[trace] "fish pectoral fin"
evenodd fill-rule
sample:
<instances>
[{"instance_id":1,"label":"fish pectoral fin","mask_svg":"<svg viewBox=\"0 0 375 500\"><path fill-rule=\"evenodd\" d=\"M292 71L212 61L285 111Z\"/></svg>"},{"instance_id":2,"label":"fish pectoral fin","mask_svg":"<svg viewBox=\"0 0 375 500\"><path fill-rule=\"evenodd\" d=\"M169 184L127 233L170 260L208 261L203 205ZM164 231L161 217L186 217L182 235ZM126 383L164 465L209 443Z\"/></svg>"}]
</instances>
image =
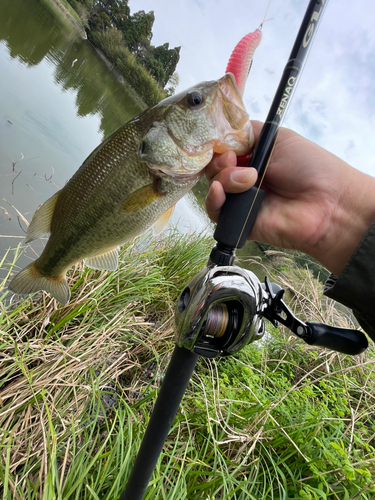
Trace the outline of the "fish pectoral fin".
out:
<instances>
[{"instance_id":1,"label":"fish pectoral fin","mask_svg":"<svg viewBox=\"0 0 375 500\"><path fill-rule=\"evenodd\" d=\"M7 288L13 292L19 294L29 294L43 290L49 293L59 302L64 305L69 301L70 293L65 274L59 277L45 276L38 271L35 266L35 262L30 264L18 274L13 279Z\"/></svg>"},{"instance_id":2,"label":"fish pectoral fin","mask_svg":"<svg viewBox=\"0 0 375 500\"><path fill-rule=\"evenodd\" d=\"M137 212L145 208L150 204L155 201L160 197L164 195L156 190L154 184L149 184L137 190L128 196L121 205L120 212L131 213Z\"/></svg>"},{"instance_id":3,"label":"fish pectoral fin","mask_svg":"<svg viewBox=\"0 0 375 500\"><path fill-rule=\"evenodd\" d=\"M60 191L59 191L50 198L39 208L37 209L32 218L31 222L29 226L26 234L25 243L28 243L34 240L43 236L51 233L51 222L55 207Z\"/></svg>"},{"instance_id":4,"label":"fish pectoral fin","mask_svg":"<svg viewBox=\"0 0 375 500\"><path fill-rule=\"evenodd\" d=\"M171 218L175 208L175 205L173 205L165 211L156 221L153 225L152 227L153 231L153 234L156 236L162 233L166 228Z\"/></svg>"},{"instance_id":5,"label":"fish pectoral fin","mask_svg":"<svg viewBox=\"0 0 375 500\"><path fill-rule=\"evenodd\" d=\"M93 269L98 270L102 270L115 271L118 266L118 259L119 247L115 247L104 253L88 258L84 260L86 266Z\"/></svg>"}]
</instances>

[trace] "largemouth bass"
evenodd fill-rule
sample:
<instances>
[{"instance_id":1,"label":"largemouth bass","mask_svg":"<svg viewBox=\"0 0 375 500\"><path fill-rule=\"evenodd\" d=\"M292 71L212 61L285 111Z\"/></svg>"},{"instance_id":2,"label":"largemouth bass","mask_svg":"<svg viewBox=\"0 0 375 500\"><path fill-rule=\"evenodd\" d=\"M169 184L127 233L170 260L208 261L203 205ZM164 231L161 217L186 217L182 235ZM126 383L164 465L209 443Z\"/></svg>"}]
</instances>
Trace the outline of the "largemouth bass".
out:
<instances>
[{"instance_id":1,"label":"largemouth bass","mask_svg":"<svg viewBox=\"0 0 375 500\"><path fill-rule=\"evenodd\" d=\"M247 154L253 142L251 123L232 75L227 73L221 80L201 83L177 95L167 98L124 125L94 150L64 187L48 200L36 211L28 228L25 244L50 233L49 239L40 257L20 272L10 283L9 290L19 294L26 294L44 290L64 305L69 301L70 293L66 278L67 269L83 259L88 267L104 270L116 270L118 263L118 250L120 245L140 234L153 225L159 233L168 222L176 202L196 183L215 152L220 153L233 149L238 155Z\"/></svg>"}]
</instances>

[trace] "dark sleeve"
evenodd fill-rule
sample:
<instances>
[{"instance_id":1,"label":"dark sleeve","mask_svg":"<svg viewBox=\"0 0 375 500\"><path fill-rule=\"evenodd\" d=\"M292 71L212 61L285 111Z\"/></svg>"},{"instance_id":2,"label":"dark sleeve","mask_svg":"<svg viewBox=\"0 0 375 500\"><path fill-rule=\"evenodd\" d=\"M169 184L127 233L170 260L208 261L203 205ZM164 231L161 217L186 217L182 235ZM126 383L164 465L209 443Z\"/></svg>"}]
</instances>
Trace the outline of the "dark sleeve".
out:
<instances>
[{"instance_id":1,"label":"dark sleeve","mask_svg":"<svg viewBox=\"0 0 375 500\"><path fill-rule=\"evenodd\" d=\"M374 220L360 243L353 254L339 277L331 275L325 284L324 294L352 309L354 314L364 331L375 341L375 220Z\"/></svg>"}]
</instances>

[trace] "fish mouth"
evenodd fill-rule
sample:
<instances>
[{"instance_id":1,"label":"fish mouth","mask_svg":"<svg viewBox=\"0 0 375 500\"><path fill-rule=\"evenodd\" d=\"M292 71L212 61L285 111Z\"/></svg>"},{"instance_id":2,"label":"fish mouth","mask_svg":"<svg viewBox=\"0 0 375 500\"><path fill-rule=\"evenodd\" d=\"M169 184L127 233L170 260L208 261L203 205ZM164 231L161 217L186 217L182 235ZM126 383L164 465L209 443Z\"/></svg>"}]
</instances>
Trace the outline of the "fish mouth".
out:
<instances>
[{"instance_id":1,"label":"fish mouth","mask_svg":"<svg viewBox=\"0 0 375 500\"><path fill-rule=\"evenodd\" d=\"M243 101L242 96L237 86L234 75L231 73L226 73L223 77L218 80L218 83L220 90L229 100L244 112L247 114Z\"/></svg>"},{"instance_id":2,"label":"fish mouth","mask_svg":"<svg viewBox=\"0 0 375 500\"><path fill-rule=\"evenodd\" d=\"M175 130L173 124L167 123L168 134L178 148L191 158L199 156L212 150L214 153L222 153L231 149L235 151L237 155L241 155L248 154L251 147L254 141L252 126L247 112L244 105L243 100L232 73L228 73L221 78L216 83L217 88L216 95L206 113L206 119L207 125L210 129L212 139L204 144L197 144L186 142L185 138L178 135L179 129Z\"/></svg>"},{"instance_id":3,"label":"fish mouth","mask_svg":"<svg viewBox=\"0 0 375 500\"><path fill-rule=\"evenodd\" d=\"M222 153L232 148L238 156L248 154L254 142L254 137L251 123L243 102L242 96L238 88L233 73L228 73L218 81L219 86L222 115L223 129L222 133L223 135L222 140L215 145L214 153Z\"/></svg>"},{"instance_id":4,"label":"fish mouth","mask_svg":"<svg viewBox=\"0 0 375 500\"><path fill-rule=\"evenodd\" d=\"M253 143L252 126L232 74L226 74L220 80L211 82L204 82L190 89L176 99L173 105L166 106L165 111L151 125L143 139L139 151L139 156L152 170L181 179L194 177L199 178L202 171L212 159L214 153L223 153L231 149L238 155L248 154ZM197 94L201 101L195 110L191 102L191 94Z\"/></svg>"},{"instance_id":5,"label":"fish mouth","mask_svg":"<svg viewBox=\"0 0 375 500\"><path fill-rule=\"evenodd\" d=\"M185 180L198 180L203 175L204 169L208 164L212 158L213 154L212 149L204 155L196 155L189 156L180 151L180 155L178 161L178 166L177 168L176 158L171 159L171 161L166 160L163 164L159 163L154 163L148 160L147 161L148 167L157 175L163 178L171 177L182 181Z\"/></svg>"}]
</instances>

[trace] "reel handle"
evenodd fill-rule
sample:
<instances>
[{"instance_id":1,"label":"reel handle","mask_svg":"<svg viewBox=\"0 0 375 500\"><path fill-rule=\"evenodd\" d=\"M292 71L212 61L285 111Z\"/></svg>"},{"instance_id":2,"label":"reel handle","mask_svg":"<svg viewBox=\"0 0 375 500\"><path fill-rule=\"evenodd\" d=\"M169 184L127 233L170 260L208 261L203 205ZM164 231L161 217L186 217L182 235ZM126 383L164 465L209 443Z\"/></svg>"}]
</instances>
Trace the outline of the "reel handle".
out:
<instances>
[{"instance_id":1,"label":"reel handle","mask_svg":"<svg viewBox=\"0 0 375 500\"><path fill-rule=\"evenodd\" d=\"M306 322L309 332L309 336L302 339L308 344L326 348L350 355L357 355L365 351L368 346L368 341L366 336L361 331L342 328L334 327L316 322Z\"/></svg>"},{"instance_id":2,"label":"reel handle","mask_svg":"<svg viewBox=\"0 0 375 500\"><path fill-rule=\"evenodd\" d=\"M262 316L270 321L276 328L278 321L288 328L297 336L310 345L318 346L346 354L351 355L357 355L365 351L368 346L368 340L364 333L360 331L344 328L335 327L316 322L304 322L297 318L288 307L283 299L284 291L279 285L272 283L265 276L265 282L262 286L267 293L267 298L265 302L266 307L262 314Z\"/></svg>"}]
</instances>

